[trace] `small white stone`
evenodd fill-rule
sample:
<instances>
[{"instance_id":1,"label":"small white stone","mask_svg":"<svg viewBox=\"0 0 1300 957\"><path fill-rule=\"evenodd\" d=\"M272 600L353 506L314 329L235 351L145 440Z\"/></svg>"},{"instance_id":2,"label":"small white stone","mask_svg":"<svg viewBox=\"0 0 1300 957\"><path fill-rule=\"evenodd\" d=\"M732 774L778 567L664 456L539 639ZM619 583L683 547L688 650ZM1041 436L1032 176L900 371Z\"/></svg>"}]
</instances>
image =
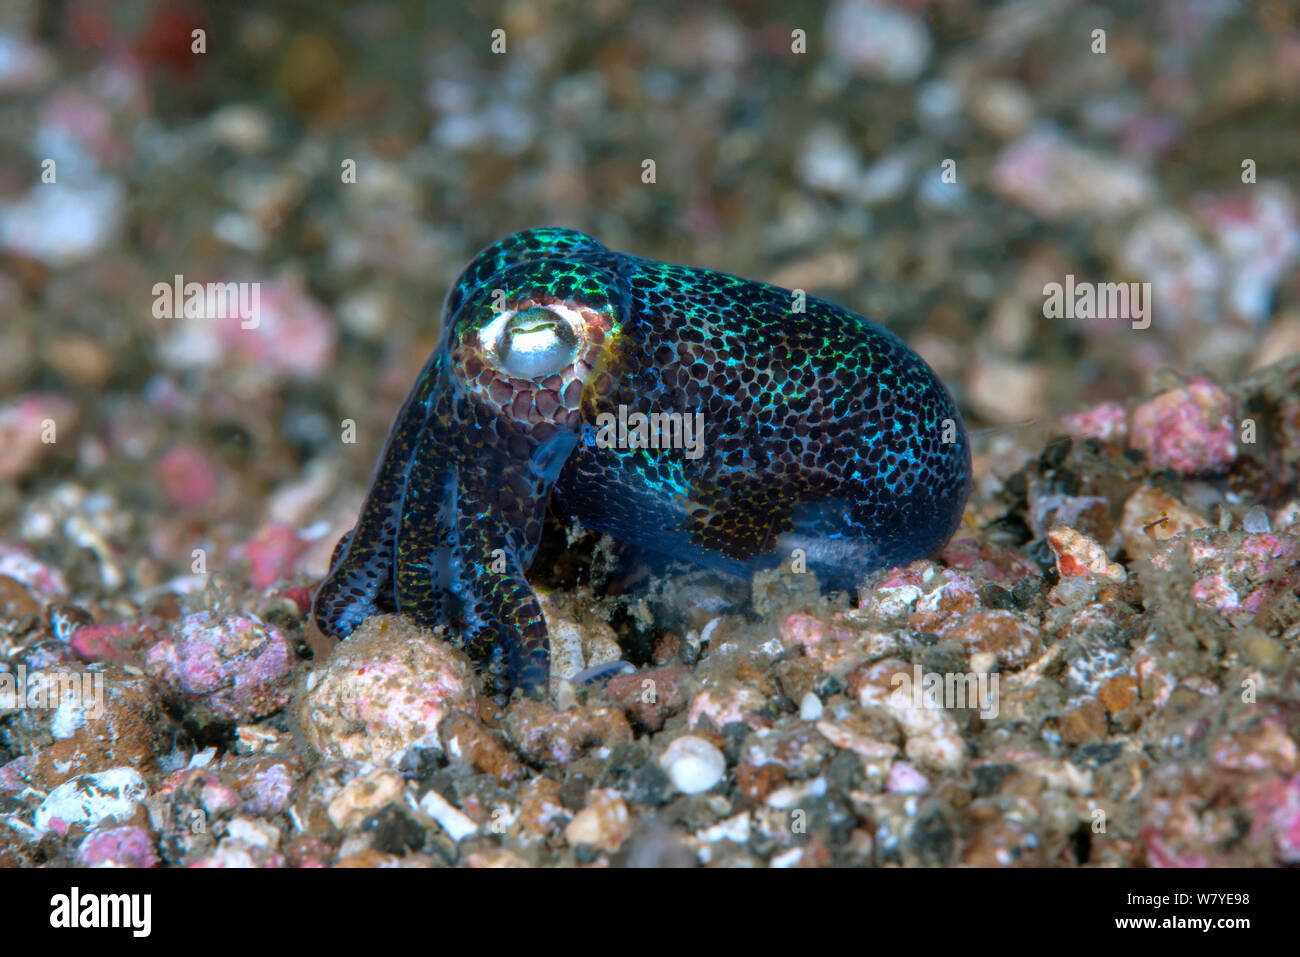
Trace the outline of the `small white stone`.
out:
<instances>
[{"instance_id":1,"label":"small white stone","mask_svg":"<svg viewBox=\"0 0 1300 957\"><path fill-rule=\"evenodd\" d=\"M129 767L118 767L94 774L79 775L63 783L51 791L36 811L33 822L36 829L43 833L51 829L52 821L59 820L70 826L77 824L89 829L110 816L123 820L130 817L137 805L148 797L148 789L140 773Z\"/></svg>"},{"instance_id":2,"label":"small white stone","mask_svg":"<svg viewBox=\"0 0 1300 957\"><path fill-rule=\"evenodd\" d=\"M799 863L803 856L804 848L797 847L773 856L769 866L773 868L788 868L793 867Z\"/></svg>"},{"instance_id":3,"label":"small white stone","mask_svg":"<svg viewBox=\"0 0 1300 957\"><path fill-rule=\"evenodd\" d=\"M745 811L697 833L697 837L702 841L709 843L715 843L722 840L726 840L743 844L749 839L751 828L751 815L750 811Z\"/></svg>"},{"instance_id":4,"label":"small white stone","mask_svg":"<svg viewBox=\"0 0 1300 957\"><path fill-rule=\"evenodd\" d=\"M725 758L717 748L701 736L685 735L674 740L659 759L660 766L667 772L675 787L680 791L687 794L701 793L710 790L721 780L725 771Z\"/></svg>"},{"instance_id":5,"label":"small white stone","mask_svg":"<svg viewBox=\"0 0 1300 957\"><path fill-rule=\"evenodd\" d=\"M1271 523L1268 513L1261 506L1255 506L1246 513L1243 519L1243 527L1246 532L1253 534L1264 534L1271 531Z\"/></svg>"},{"instance_id":6,"label":"small white stone","mask_svg":"<svg viewBox=\"0 0 1300 957\"><path fill-rule=\"evenodd\" d=\"M820 698L813 692L809 691L803 698L800 705L800 716L801 720L809 722L816 722L821 718L824 708Z\"/></svg>"},{"instance_id":7,"label":"small white stone","mask_svg":"<svg viewBox=\"0 0 1300 957\"><path fill-rule=\"evenodd\" d=\"M86 726L86 715L80 701L74 697L67 697L62 699L50 723L50 733L57 740L64 740L73 736L79 728Z\"/></svg>"},{"instance_id":8,"label":"small white stone","mask_svg":"<svg viewBox=\"0 0 1300 957\"><path fill-rule=\"evenodd\" d=\"M257 153L265 149L272 135L272 129L269 117L257 107L245 104L229 104L215 111L208 120L209 131L214 141L244 153Z\"/></svg>"},{"instance_id":9,"label":"small white stone","mask_svg":"<svg viewBox=\"0 0 1300 957\"><path fill-rule=\"evenodd\" d=\"M430 790L420 801L420 808L440 825L447 834L455 841L459 841L478 832L478 825L471 819L444 799L438 792Z\"/></svg>"},{"instance_id":10,"label":"small white stone","mask_svg":"<svg viewBox=\"0 0 1300 957\"><path fill-rule=\"evenodd\" d=\"M703 628L700 634L699 640L700 644L705 644L710 642L713 633L717 627L721 624L723 619L720 617L715 617L708 622Z\"/></svg>"},{"instance_id":11,"label":"small white stone","mask_svg":"<svg viewBox=\"0 0 1300 957\"><path fill-rule=\"evenodd\" d=\"M236 841L253 848L262 848L273 851L278 847L281 835L279 829L266 821L241 816L233 818L227 826L226 840Z\"/></svg>"},{"instance_id":12,"label":"small white stone","mask_svg":"<svg viewBox=\"0 0 1300 957\"><path fill-rule=\"evenodd\" d=\"M94 175L86 183L61 185L55 190L37 184L22 198L0 203L0 247L57 268L76 264L92 258L116 235L122 223L125 206L125 191L116 181Z\"/></svg>"},{"instance_id":13,"label":"small white stone","mask_svg":"<svg viewBox=\"0 0 1300 957\"><path fill-rule=\"evenodd\" d=\"M779 788L768 796L766 804L770 807L783 810L797 807L807 800L822 797L827 791L827 783L825 778L819 777L812 780Z\"/></svg>"}]
</instances>

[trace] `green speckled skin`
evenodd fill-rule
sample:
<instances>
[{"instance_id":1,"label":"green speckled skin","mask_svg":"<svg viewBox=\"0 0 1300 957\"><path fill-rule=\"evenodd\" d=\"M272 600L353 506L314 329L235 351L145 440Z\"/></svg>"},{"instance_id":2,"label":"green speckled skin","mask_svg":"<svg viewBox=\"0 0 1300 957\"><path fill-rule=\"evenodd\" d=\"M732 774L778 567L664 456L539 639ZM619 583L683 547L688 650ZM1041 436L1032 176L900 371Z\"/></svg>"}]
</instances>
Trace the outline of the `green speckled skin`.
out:
<instances>
[{"instance_id":1,"label":"green speckled skin","mask_svg":"<svg viewBox=\"0 0 1300 957\"><path fill-rule=\"evenodd\" d=\"M790 290L711 271L670 265L619 253L576 231L548 228L518 232L482 251L460 276L445 303L443 335L397 418L356 526L338 545L330 573L316 595L314 616L322 632L342 639L370 614L395 610L425 624L457 624L467 648L533 695L545 689L550 667L545 622L525 575L537 546L548 501L582 525L664 553L739 574L789 559L796 548L822 580L839 588L856 583L866 571L911 561L940 549L960 521L970 483L970 449L959 411L935 374L898 337L839 306L809 296L801 313ZM492 348L494 320L531 310L566 316L579 337L572 359L558 371L529 378L509 374ZM703 444L694 459L679 448L606 447L599 426L622 405L626 412L703 414Z\"/></svg>"}]
</instances>

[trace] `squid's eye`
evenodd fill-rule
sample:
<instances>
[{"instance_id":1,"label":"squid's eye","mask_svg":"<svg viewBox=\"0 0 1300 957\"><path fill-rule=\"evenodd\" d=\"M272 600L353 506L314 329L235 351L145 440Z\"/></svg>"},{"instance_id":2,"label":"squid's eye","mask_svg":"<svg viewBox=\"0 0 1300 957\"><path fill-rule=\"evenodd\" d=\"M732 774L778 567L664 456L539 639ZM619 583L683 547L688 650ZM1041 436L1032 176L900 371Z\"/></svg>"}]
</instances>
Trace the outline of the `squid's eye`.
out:
<instances>
[{"instance_id":1,"label":"squid's eye","mask_svg":"<svg viewBox=\"0 0 1300 957\"><path fill-rule=\"evenodd\" d=\"M573 362L576 357L579 343L571 325L555 312L540 307L520 311L509 319L498 340L497 351L502 368L511 375L523 378L535 378L556 373Z\"/></svg>"}]
</instances>

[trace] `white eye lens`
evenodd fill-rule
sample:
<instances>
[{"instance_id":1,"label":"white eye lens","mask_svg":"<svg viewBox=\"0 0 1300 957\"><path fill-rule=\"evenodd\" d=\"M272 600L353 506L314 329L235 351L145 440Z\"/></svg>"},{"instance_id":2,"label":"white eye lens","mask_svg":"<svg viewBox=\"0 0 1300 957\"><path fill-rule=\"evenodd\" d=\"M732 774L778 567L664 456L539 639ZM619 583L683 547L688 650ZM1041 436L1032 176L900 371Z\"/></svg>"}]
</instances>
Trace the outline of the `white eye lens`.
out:
<instances>
[{"instance_id":1,"label":"white eye lens","mask_svg":"<svg viewBox=\"0 0 1300 957\"><path fill-rule=\"evenodd\" d=\"M497 352L503 369L513 376L532 379L556 373L574 361L578 347L577 339L569 323L553 311L543 308L532 308L520 312L511 317L501 334L497 344Z\"/></svg>"}]
</instances>

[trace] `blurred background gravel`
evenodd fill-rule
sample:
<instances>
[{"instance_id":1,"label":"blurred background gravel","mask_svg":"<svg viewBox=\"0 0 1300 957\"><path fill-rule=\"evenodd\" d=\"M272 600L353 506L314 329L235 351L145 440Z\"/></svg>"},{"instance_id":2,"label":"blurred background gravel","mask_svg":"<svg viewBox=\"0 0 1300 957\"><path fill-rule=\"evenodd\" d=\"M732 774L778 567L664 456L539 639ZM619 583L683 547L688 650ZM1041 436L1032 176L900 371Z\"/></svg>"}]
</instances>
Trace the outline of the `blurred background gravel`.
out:
<instances>
[{"instance_id":1,"label":"blurred background gravel","mask_svg":"<svg viewBox=\"0 0 1300 957\"><path fill-rule=\"evenodd\" d=\"M1192 0L1146 3L939 2L642 6L627 2L474 4L263 4L242 13L187 2L15 3L0 20L0 395L0 426L70 404L58 444L0 452L0 478L60 468L92 480L102 468L120 492L218 513L248 510L248 494L222 496L221 466L240 469L263 495L287 475L310 468L363 480L406 388L437 337L439 303L450 281L479 247L519 227L550 223L587 229L613 248L774 281L843 302L903 334L952 386L974 426L1006 426L1153 389L1168 370L1230 378L1300 347L1300 221L1296 210L1300 10L1295 4ZM212 322L154 319L152 285L180 273L190 281L262 281L267 327L254 333ZM1072 273L1086 281L1151 281L1156 302L1152 328L1132 331L1124 321L1044 319L1042 286ZM208 496L182 481L207 465L219 474ZM357 445L340 455L339 421L357 421ZM191 30L206 30L207 53L191 53ZM57 183L39 181L43 160L56 161ZM1242 184L1243 160L1254 160L1258 183ZM506 53L491 52L494 29L505 30ZM792 53L794 30L805 31L807 53ZM356 162L356 183L342 183L343 161ZM655 183L642 182L643 160L655 161ZM942 181L944 160L955 160L956 183ZM14 485L4 485L0 507L15 507ZM1106 53L1093 53L1095 29L1105 30Z\"/></svg>"}]
</instances>

